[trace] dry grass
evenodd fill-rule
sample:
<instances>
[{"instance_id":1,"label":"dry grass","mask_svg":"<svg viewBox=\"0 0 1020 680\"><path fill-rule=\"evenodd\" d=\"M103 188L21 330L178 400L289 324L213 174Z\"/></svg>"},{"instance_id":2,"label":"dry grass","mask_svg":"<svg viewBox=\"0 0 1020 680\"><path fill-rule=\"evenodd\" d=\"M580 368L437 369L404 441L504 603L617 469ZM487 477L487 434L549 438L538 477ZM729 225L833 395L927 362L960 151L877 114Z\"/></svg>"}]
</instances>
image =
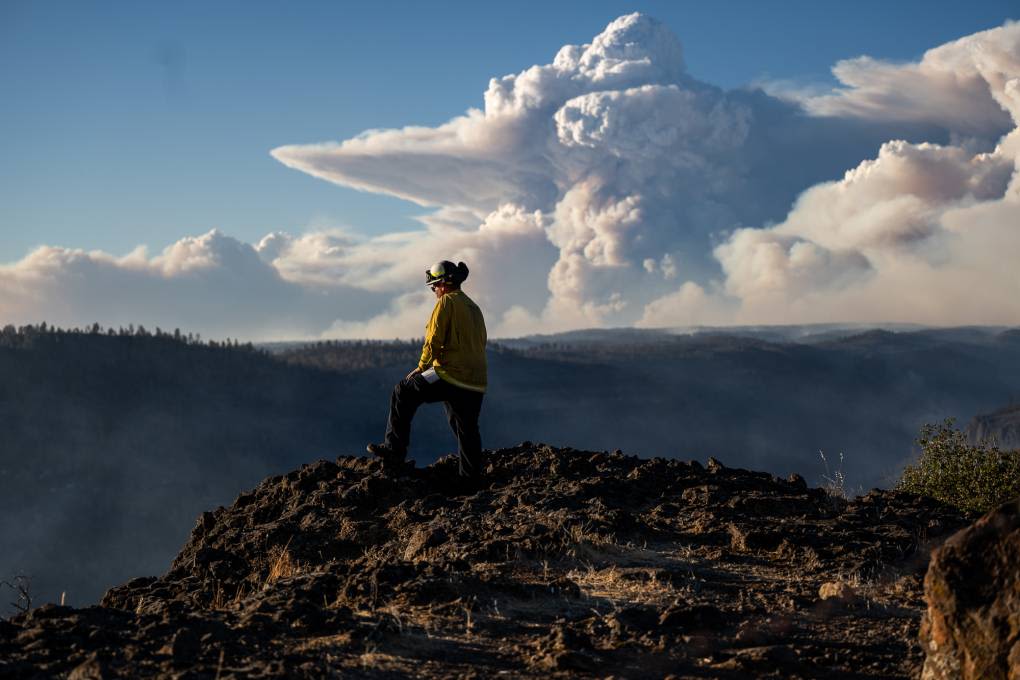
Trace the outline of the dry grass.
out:
<instances>
[{"instance_id":1,"label":"dry grass","mask_svg":"<svg viewBox=\"0 0 1020 680\"><path fill-rule=\"evenodd\" d=\"M822 476L822 488L827 494L833 509L837 511L842 511L852 499L852 494L847 488L846 476L843 470L844 460L844 454L839 452L839 464L834 470L830 469L829 462L822 450L818 452L825 468L825 472Z\"/></svg>"},{"instance_id":2,"label":"dry grass","mask_svg":"<svg viewBox=\"0 0 1020 680\"><path fill-rule=\"evenodd\" d=\"M222 584L217 583L217 588L209 607L215 609L225 609L235 607L241 603L252 591L246 587L246 584L242 583L232 596L228 596L227 592L223 589Z\"/></svg>"},{"instance_id":3,"label":"dry grass","mask_svg":"<svg viewBox=\"0 0 1020 680\"><path fill-rule=\"evenodd\" d=\"M587 523L580 523L564 516L556 518L556 527L561 533L562 553L569 558L586 562L594 562L615 561L623 554L623 549L618 545L615 535L601 533L592 529Z\"/></svg>"},{"instance_id":4,"label":"dry grass","mask_svg":"<svg viewBox=\"0 0 1020 680\"><path fill-rule=\"evenodd\" d=\"M314 651L325 653L335 649L344 649L351 644L353 638L351 631L344 631L336 634L305 639L296 646L297 652Z\"/></svg>"},{"instance_id":5,"label":"dry grass","mask_svg":"<svg viewBox=\"0 0 1020 680\"><path fill-rule=\"evenodd\" d=\"M265 590L281 579L291 577L300 574L302 570L300 563L293 558L289 550L289 542L283 547L275 546L269 551L268 555L269 569L261 588Z\"/></svg>"},{"instance_id":6,"label":"dry grass","mask_svg":"<svg viewBox=\"0 0 1020 680\"><path fill-rule=\"evenodd\" d=\"M590 566L586 569L576 569L567 573L567 577L576 583L587 597L603 599L616 603L643 604L665 606L677 599L678 591L672 583L658 580L653 570L649 568L646 579L639 576L635 570L625 572L615 565L605 568L597 568Z\"/></svg>"},{"instance_id":7,"label":"dry grass","mask_svg":"<svg viewBox=\"0 0 1020 680\"><path fill-rule=\"evenodd\" d=\"M269 549L262 561L261 567L244 582L232 594L224 589L221 583L217 582L217 586L209 605L213 609L226 609L236 607L252 594L269 589L273 585L280 580L298 575L305 571L303 565L293 557L289 550L289 542L283 546L275 546ZM264 572L263 578L257 575ZM141 608L142 604L140 601L137 607Z\"/></svg>"},{"instance_id":8,"label":"dry grass","mask_svg":"<svg viewBox=\"0 0 1020 680\"><path fill-rule=\"evenodd\" d=\"M382 669L389 664L393 657L390 655L378 652L376 646L372 645L368 645L363 653L359 657L359 665L363 670Z\"/></svg>"}]
</instances>

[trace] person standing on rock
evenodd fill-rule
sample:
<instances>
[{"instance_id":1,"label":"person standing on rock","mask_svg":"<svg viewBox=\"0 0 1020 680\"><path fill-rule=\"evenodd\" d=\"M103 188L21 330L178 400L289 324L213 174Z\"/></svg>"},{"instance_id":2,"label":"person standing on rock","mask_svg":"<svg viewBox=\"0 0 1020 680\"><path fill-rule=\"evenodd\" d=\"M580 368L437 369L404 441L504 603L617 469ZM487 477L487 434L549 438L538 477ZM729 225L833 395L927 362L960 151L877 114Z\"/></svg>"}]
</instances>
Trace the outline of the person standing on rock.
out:
<instances>
[{"instance_id":1,"label":"person standing on rock","mask_svg":"<svg viewBox=\"0 0 1020 680\"><path fill-rule=\"evenodd\" d=\"M456 264L443 260L426 270L426 283L435 294L437 301L427 324L423 348L418 366L393 388L384 443L367 445L369 453L381 458L389 470L398 467L405 459L409 444L411 422L419 406L425 403L443 402L449 422L458 442L460 481L466 485L475 488L480 484L482 471L481 446L478 420L487 382L487 367L485 349L487 338L484 320L481 310L460 288L468 276L468 267L462 262Z\"/></svg>"}]
</instances>

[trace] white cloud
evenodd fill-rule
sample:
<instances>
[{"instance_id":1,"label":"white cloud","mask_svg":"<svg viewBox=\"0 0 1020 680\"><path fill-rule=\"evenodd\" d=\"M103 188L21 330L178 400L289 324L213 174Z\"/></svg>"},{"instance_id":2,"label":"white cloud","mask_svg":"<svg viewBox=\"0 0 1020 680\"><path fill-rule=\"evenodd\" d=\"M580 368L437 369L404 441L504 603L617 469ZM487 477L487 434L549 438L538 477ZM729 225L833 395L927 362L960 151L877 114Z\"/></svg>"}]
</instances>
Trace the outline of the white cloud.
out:
<instances>
[{"instance_id":1,"label":"white cloud","mask_svg":"<svg viewBox=\"0 0 1020 680\"><path fill-rule=\"evenodd\" d=\"M377 338L389 339L396 338L423 337L425 333L425 324L435 303L435 296L428 289L398 296L391 302L387 308L371 318L361 321L338 319L323 332L323 337L344 339Z\"/></svg>"},{"instance_id":2,"label":"white cloud","mask_svg":"<svg viewBox=\"0 0 1020 680\"><path fill-rule=\"evenodd\" d=\"M785 221L769 229L740 229L714 251L726 272L725 291L742 302L734 321L746 323L828 321L895 321L934 324L1020 324L1020 282L1010 256L1020 244L1020 192L1017 187L1016 131L991 153L971 155L958 148L890 141L876 157L847 172L843 180L813 187L802 195Z\"/></svg>"},{"instance_id":3,"label":"white cloud","mask_svg":"<svg viewBox=\"0 0 1020 680\"><path fill-rule=\"evenodd\" d=\"M338 284L327 290L311 289L285 281L279 272L260 258L256 249L214 230L200 237L185 237L152 258L141 248L119 258L106 253L41 246L17 263L0 266L0 320L15 324L45 321L62 326L84 325L96 321L109 326L132 324L203 332L206 336L269 339L315 334L335 318L335 306L341 301L347 314L363 318L384 299Z\"/></svg>"},{"instance_id":4,"label":"white cloud","mask_svg":"<svg viewBox=\"0 0 1020 680\"><path fill-rule=\"evenodd\" d=\"M1020 24L1010 24L933 48L918 63L892 64L864 57L836 64L842 87L823 95L785 84L783 98L748 89L725 92L686 74L681 45L669 29L654 20L634 13L616 20L588 44L564 46L550 62L490 81L483 106L437 127L371 130L347 141L276 148L271 154L291 167L338 184L402 197L428 207L421 229L366 238L348 230L316 229L303 234L271 233L253 247L216 233L182 240L153 257L140 250L122 256L45 247L0 270L0 312L9 319L174 325L214 333L247 336L419 336L431 302L420 286L425 266L438 259L465 260L473 271L466 287L486 311L493 336L603 325L675 325L828 321L881 321L1017 323L1017 280L1002 260L1017 239L1020 137L1014 129L1020 116Z\"/></svg>"},{"instance_id":5,"label":"white cloud","mask_svg":"<svg viewBox=\"0 0 1020 680\"><path fill-rule=\"evenodd\" d=\"M832 251L809 241L785 236L769 230L745 229L738 231L728 242L715 249L726 273L726 292L746 302L760 298L790 300L802 293L816 293L821 289L838 289L867 276L871 269L870 261L856 250Z\"/></svg>"},{"instance_id":6,"label":"white cloud","mask_svg":"<svg viewBox=\"0 0 1020 680\"><path fill-rule=\"evenodd\" d=\"M644 308L642 317L637 321L636 326L656 328L669 327L686 327L702 325L724 325L732 321L731 303L710 294L698 284L688 281L681 285L679 289L650 302Z\"/></svg>"},{"instance_id":7,"label":"white cloud","mask_svg":"<svg viewBox=\"0 0 1020 680\"><path fill-rule=\"evenodd\" d=\"M1020 23L1008 23L1002 27L980 32L929 50L918 63L894 64L864 56L839 62L832 71L844 86L831 94L807 99L808 110L821 115L844 115L879 120L898 120L930 122L962 134L999 136L1020 121L1020 101L1017 97L1016 80L1020 73Z\"/></svg>"},{"instance_id":8,"label":"white cloud","mask_svg":"<svg viewBox=\"0 0 1020 680\"><path fill-rule=\"evenodd\" d=\"M640 317L642 303L669 291L668 279L718 270L708 257L710 234L740 222L735 205L747 191L740 155L754 115L751 105L686 76L679 41L666 27L648 17L630 15L614 21L588 45L563 47L552 62L492 81L485 95L485 111L472 111L435 129L417 128L371 132L339 144L281 147L272 154L288 165L340 184L398 195L426 205L441 206L440 219L431 222L423 240L437 239L434 227L453 211L462 217L508 205L526 213L536 211L545 216L546 239L559 253L541 278L546 287L534 294L523 295L519 304L541 319L562 321L566 313L576 324L629 323ZM647 272L641 263L648 258L664 264L661 272ZM692 246L701 252L672 257ZM471 238L485 238L483 227Z\"/></svg>"},{"instance_id":9,"label":"white cloud","mask_svg":"<svg viewBox=\"0 0 1020 680\"><path fill-rule=\"evenodd\" d=\"M899 246L912 247L938 230L938 217L947 206L992 200L1003 196L1014 169L1014 160L1001 153L971 155L960 148L892 141L882 146L877 158L865 161L847 173L842 181L813 187L802 195L779 232L805 237L829 248L871 248Z\"/></svg>"}]
</instances>

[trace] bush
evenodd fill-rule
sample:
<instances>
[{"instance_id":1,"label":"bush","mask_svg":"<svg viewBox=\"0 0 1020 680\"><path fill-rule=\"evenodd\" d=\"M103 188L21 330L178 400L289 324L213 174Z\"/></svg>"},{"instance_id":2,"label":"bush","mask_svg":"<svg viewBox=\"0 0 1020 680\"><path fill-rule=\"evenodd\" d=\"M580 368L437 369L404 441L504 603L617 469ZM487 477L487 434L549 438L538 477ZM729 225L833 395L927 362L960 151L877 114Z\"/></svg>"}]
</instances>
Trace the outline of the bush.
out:
<instances>
[{"instance_id":1,"label":"bush","mask_svg":"<svg viewBox=\"0 0 1020 680\"><path fill-rule=\"evenodd\" d=\"M1020 450L1002 451L991 441L982 441L975 445L969 444L964 433L954 428L952 418L937 425L927 424L923 426L916 441L922 451L915 464L907 465L897 485L898 489L934 498L968 512L985 512L1004 502L1020 495Z\"/></svg>"}]
</instances>

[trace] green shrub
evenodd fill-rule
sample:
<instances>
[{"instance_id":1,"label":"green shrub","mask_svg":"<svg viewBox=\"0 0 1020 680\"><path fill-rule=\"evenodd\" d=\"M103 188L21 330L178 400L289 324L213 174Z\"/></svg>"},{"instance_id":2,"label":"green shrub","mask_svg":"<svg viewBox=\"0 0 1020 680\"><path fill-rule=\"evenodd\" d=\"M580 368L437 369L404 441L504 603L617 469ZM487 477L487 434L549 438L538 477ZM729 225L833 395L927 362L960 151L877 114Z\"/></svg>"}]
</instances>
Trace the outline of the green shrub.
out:
<instances>
[{"instance_id":1,"label":"green shrub","mask_svg":"<svg viewBox=\"0 0 1020 680\"><path fill-rule=\"evenodd\" d=\"M927 424L923 426L916 441L921 450L917 463L907 465L897 485L898 489L931 497L969 512L983 512L1020 495L1020 450L1002 451L991 441L983 441L975 445L969 444L964 433L954 428L952 418L937 425Z\"/></svg>"}]
</instances>

